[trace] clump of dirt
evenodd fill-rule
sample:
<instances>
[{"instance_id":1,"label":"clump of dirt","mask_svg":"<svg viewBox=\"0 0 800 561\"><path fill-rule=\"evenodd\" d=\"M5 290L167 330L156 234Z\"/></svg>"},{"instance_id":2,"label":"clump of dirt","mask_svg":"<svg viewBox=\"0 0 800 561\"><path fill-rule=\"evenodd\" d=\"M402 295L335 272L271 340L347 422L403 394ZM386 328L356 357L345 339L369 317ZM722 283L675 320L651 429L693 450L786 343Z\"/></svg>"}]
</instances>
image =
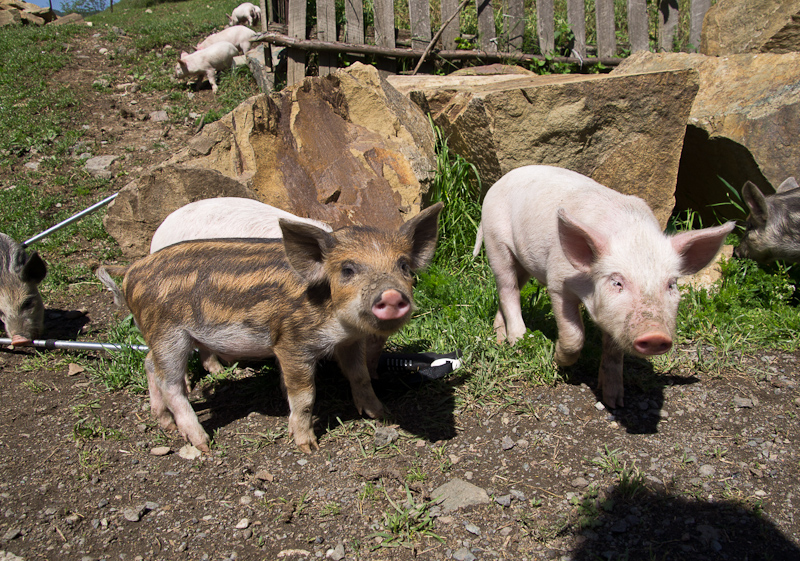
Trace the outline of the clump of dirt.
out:
<instances>
[{"instance_id":1,"label":"clump of dirt","mask_svg":"<svg viewBox=\"0 0 800 561\"><path fill-rule=\"evenodd\" d=\"M610 413L596 401L596 373L573 368L567 382L551 387L509 387L506 405L456 399L464 374L458 370L445 379L417 384L400 375L386 376L377 389L392 415L385 423L359 419L342 374L325 364L318 375L317 428L321 452L302 455L286 437L288 412L274 364L242 366L223 379L204 378L194 389L191 400L205 428L216 440L211 454L195 457L174 434L164 434L150 416L146 394L107 391L91 372L104 367L100 355L20 349L0 351L0 401L0 558L47 559L510 559L800 559L800 477L798 357L782 353L743 358L738 368L712 376L692 371L657 377L642 360L626 363L626 375L647 377L647 386L628 385L625 408ZM192 135L192 123L173 124L140 118L169 105L159 94L118 86L132 81L98 49L109 48L98 36L74 41L75 64L53 78L70 84L86 102L75 112L97 154L124 154L116 169L115 190L140 170L167 157ZM119 313L97 283L65 290L49 296L47 326L51 337L102 339ZM103 75L113 75L110 91L91 84ZM91 250L69 257L91 263ZM210 90L194 94L214 104ZM685 347L675 353L697 353Z\"/></svg>"}]
</instances>

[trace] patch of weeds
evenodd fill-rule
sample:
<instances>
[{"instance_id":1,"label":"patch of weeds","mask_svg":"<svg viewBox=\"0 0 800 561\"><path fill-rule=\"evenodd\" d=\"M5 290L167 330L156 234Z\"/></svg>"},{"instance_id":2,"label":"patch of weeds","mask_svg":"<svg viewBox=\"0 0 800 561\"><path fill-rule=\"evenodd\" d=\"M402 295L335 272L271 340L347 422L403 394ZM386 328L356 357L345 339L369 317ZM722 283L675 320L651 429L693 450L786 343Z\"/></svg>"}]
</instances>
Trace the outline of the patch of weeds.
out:
<instances>
[{"instance_id":1,"label":"patch of weeds","mask_svg":"<svg viewBox=\"0 0 800 561\"><path fill-rule=\"evenodd\" d=\"M87 450L80 450L78 454L78 462L84 472L84 476L87 480L92 475L100 474L104 468L110 465L110 463L107 459L105 451L98 449L89 449Z\"/></svg>"},{"instance_id":2,"label":"patch of weeds","mask_svg":"<svg viewBox=\"0 0 800 561\"><path fill-rule=\"evenodd\" d=\"M410 483L419 482L424 482L427 478L427 476L419 465L415 465L411 467L406 475L406 481Z\"/></svg>"},{"instance_id":3,"label":"patch of weeds","mask_svg":"<svg viewBox=\"0 0 800 561\"><path fill-rule=\"evenodd\" d=\"M359 501L363 502L367 500L372 501L376 501L378 498L378 488L372 481L367 481L359 492L358 497Z\"/></svg>"},{"instance_id":4,"label":"patch of weeds","mask_svg":"<svg viewBox=\"0 0 800 561\"><path fill-rule=\"evenodd\" d=\"M370 534L367 538L380 538L380 542L371 547L373 551L382 548L404 547L410 549L414 547L417 542L424 538L432 538L444 544L444 540L433 531L434 521L429 512L435 501L415 502L410 489L406 485L406 500L401 504L394 502L384 488L384 494L390 505L391 511L383 513L383 523L384 531L377 532Z\"/></svg>"},{"instance_id":5,"label":"patch of weeds","mask_svg":"<svg viewBox=\"0 0 800 561\"><path fill-rule=\"evenodd\" d=\"M622 468L622 462L619 457L620 449L609 450L608 445L604 445L604 450L600 452L600 455L592 460L591 463L599 467L604 473L611 474L619 473Z\"/></svg>"},{"instance_id":6,"label":"patch of weeds","mask_svg":"<svg viewBox=\"0 0 800 561\"><path fill-rule=\"evenodd\" d=\"M575 525L580 529L596 527L601 524L603 514L612 511L614 507L614 500L606 498L600 499L598 490L594 488L590 488L581 496L574 497L570 500L570 504L576 508L575 512L576 520Z\"/></svg>"},{"instance_id":7,"label":"patch of weeds","mask_svg":"<svg viewBox=\"0 0 800 561\"><path fill-rule=\"evenodd\" d=\"M132 315L128 315L109 329L108 338L109 342L121 345L121 349L116 351L108 351L111 358L101 356L98 361L83 364L86 369L109 390L114 391L126 388L136 393L144 393L148 386L144 366L145 352L133 349L131 345L145 345L144 340L134 322Z\"/></svg>"},{"instance_id":8,"label":"patch of weeds","mask_svg":"<svg viewBox=\"0 0 800 561\"><path fill-rule=\"evenodd\" d=\"M44 383L33 379L22 381L22 385L35 394L43 393L52 389L54 389L49 385Z\"/></svg>"},{"instance_id":9,"label":"patch of weeds","mask_svg":"<svg viewBox=\"0 0 800 561\"><path fill-rule=\"evenodd\" d=\"M320 516L325 517L330 517L339 516L341 513L341 504L337 502L328 502L321 508L320 512Z\"/></svg>"},{"instance_id":10,"label":"patch of weeds","mask_svg":"<svg viewBox=\"0 0 800 561\"><path fill-rule=\"evenodd\" d=\"M264 432L259 432L252 435L239 435L241 445L253 448L256 452L274 444L280 439L286 437L287 433L287 428L277 428L275 429L269 429Z\"/></svg>"}]
</instances>

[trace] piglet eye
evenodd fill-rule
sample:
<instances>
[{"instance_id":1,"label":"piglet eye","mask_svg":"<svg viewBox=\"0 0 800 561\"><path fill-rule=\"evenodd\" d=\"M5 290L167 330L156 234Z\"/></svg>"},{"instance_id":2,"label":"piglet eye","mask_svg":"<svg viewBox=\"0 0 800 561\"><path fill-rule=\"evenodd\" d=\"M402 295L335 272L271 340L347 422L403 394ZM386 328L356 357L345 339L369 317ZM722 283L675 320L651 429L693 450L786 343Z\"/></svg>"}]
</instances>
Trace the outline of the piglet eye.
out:
<instances>
[{"instance_id":1,"label":"piglet eye","mask_svg":"<svg viewBox=\"0 0 800 561\"><path fill-rule=\"evenodd\" d=\"M670 279L667 286L669 291L675 290L677 287L677 280L675 279Z\"/></svg>"},{"instance_id":2,"label":"piglet eye","mask_svg":"<svg viewBox=\"0 0 800 561\"><path fill-rule=\"evenodd\" d=\"M411 275L412 271L410 266L407 260L403 258L399 259L397 264L398 268L402 271L403 274L407 275Z\"/></svg>"},{"instance_id":3,"label":"piglet eye","mask_svg":"<svg viewBox=\"0 0 800 561\"><path fill-rule=\"evenodd\" d=\"M342 279L346 281L350 279L354 276L356 272L355 265L349 262L347 262L341 265L341 273Z\"/></svg>"}]
</instances>

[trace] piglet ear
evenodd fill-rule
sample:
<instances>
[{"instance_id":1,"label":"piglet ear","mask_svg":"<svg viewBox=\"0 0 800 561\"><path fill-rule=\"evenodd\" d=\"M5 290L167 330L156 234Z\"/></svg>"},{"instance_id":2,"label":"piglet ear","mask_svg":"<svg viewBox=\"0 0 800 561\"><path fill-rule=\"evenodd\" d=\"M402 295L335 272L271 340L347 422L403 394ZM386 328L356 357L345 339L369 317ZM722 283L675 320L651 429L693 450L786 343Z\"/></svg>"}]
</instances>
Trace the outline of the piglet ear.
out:
<instances>
[{"instance_id":1,"label":"piglet ear","mask_svg":"<svg viewBox=\"0 0 800 561\"><path fill-rule=\"evenodd\" d=\"M285 253L291 267L307 282L311 285L320 284L325 280L324 264L327 252L335 245L335 240L331 234L315 226L281 218L279 223L283 236Z\"/></svg>"},{"instance_id":2,"label":"piglet ear","mask_svg":"<svg viewBox=\"0 0 800 561\"><path fill-rule=\"evenodd\" d=\"M182 53L181 51L180 59L183 60L190 55L184 51Z\"/></svg>"},{"instance_id":3,"label":"piglet ear","mask_svg":"<svg viewBox=\"0 0 800 561\"><path fill-rule=\"evenodd\" d=\"M46 265L37 252L34 252L28 259L22 268L21 275L23 282L31 282L38 284L45 278L47 271Z\"/></svg>"},{"instance_id":4,"label":"piglet ear","mask_svg":"<svg viewBox=\"0 0 800 561\"><path fill-rule=\"evenodd\" d=\"M409 237L412 242L412 250L411 254L412 260L411 266L414 271L427 267L434 257L438 235L438 218L443 207L443 203L439 202L424 210L403 224L400 229L401 235Z\"/></svg>"},{"instance_id":5,"label":"piglet ear","mask_svg":"<svg viewBox=\"0 0 800 561\"><path fill-rule=\"evenodd\" d=\"M593 265L607 250L608 241L606 235L572 218L563 208L558 208L558 229L561 246L564 253L568 260L576 270L585 273L590 273Z\"/></svg>"},{"instance_id":6,"label":"piglet ear","mask_svg":"<svg viewBox=\"0 0 800 561\"><path fill-rule=\"evenodd\" d=\"M715 258L728 234L736 227L735 221L730 221L722 225L705 229L683 232L672 236L670 240L673 247L681 259L681 275L691 275L696 273L704 268Z\"/></svg>"},{"instance_id":7,"label":"piglet ear","mask_svg":"<svg viewBox=\"0 0 800 561\"><path fill-rule=\"evenodd\" d=\"M750 181L747 181L742 188L742 196L744 201L750 209L751 213L749 218L755 227L760 227L767 223L768 215L768 205L764 196L757 186Z\"/></svg>"},{"instance_id":8,"label":"piglet ear","mask_svg":"<svg viewBox=\"0 0 800 561\"><path fill-rule=\"evenodd\" d=\"M782 193L799 187L797 180L793 177L789 177L783 181L779 186L776 191L778 193Z\"/></svg>"}]
</instances>

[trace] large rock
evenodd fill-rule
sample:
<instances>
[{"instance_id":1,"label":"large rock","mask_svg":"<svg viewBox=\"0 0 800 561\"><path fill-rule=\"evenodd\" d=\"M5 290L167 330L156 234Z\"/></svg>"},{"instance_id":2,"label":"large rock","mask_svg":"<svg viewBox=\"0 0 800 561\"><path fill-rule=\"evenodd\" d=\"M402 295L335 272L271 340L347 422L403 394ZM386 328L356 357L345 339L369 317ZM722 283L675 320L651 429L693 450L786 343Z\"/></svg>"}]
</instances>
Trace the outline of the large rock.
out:
<instances>
[{"instance_id":1,"label":"large rock","mask_svg":"<svg viewBox=\"0 0 800 561\"><path fill-rule=\"evenodd\" d=\"M478 167L485 189L510 170L527 164L549 164L577 171L623 193L641 196L651 207L663 225L673 210L675 187L686 122L698 85L696 72L688 70L625 76L457 76L390 77L389 81L429 111L448 139L449 147Z\"/></svg>"},{"instance_id":2,"label":"large rock","mask_svg":"<svg viewBox=\"0 0 800 561\"><path fill-rule=\"evenodd\" d=\"M727 57L710 57L699 54L642 52L634 55L620 65L612 74L694 69L700 73L700 88L691 109L677 186L677 204L680 209L690 208L700 212L706 218L713 218L713 213L707 205L727 201L727 188L720 178L739 190L746 180L754 181L764 192L774 192L771 186L776 186L789 176L800 176L800 144L796 141L800 135L800 54L746 54ZM739 217L729 212L728 217Z\"/></svg>"},{"instance_id":3,"label":"large rock","mask_svg":"<svg viewBox=\"0 0 800 561\"><path fill-rule=\"evenodd\" d=\"M36 25L42 25L56 19L56 14L50 8L42 7L20 0L0 0L0 26L12 24L24 23Z\"/></svg>"},{"instance_id":4,"label":"large rock","mask_svg":"<svg viewBox=\"0 0 800 561\"><path fill-rule=\"evenodd\" d=\"M786 53L800 50L800 0L720 0L708 10L704 19L701 37L700 52L707 55L716 56L761 52Z\"/></svg>"},{"instance_id":5,"label":"large rock","mask_svg":"<svg viewBox=\"0 0 800 561\"><path fill-rule=\"evenodd\" d=\"M310 78L277 94L254 96L191 139L185 149L125 187L106 215L105 226L130 258L145 254L154 230L169 212L196 199L223 196L249 196L298 215L325 221L334 227L355 224L395 227L419 211L435 169L434 137L428 120L418 107L380 78L375 67L357 64L324 78ZM209 186L196 193L188 192L187 173L203 178ZM156 191L177 191L171 195L153 196Z\"/></svg>"}]
</instances>

